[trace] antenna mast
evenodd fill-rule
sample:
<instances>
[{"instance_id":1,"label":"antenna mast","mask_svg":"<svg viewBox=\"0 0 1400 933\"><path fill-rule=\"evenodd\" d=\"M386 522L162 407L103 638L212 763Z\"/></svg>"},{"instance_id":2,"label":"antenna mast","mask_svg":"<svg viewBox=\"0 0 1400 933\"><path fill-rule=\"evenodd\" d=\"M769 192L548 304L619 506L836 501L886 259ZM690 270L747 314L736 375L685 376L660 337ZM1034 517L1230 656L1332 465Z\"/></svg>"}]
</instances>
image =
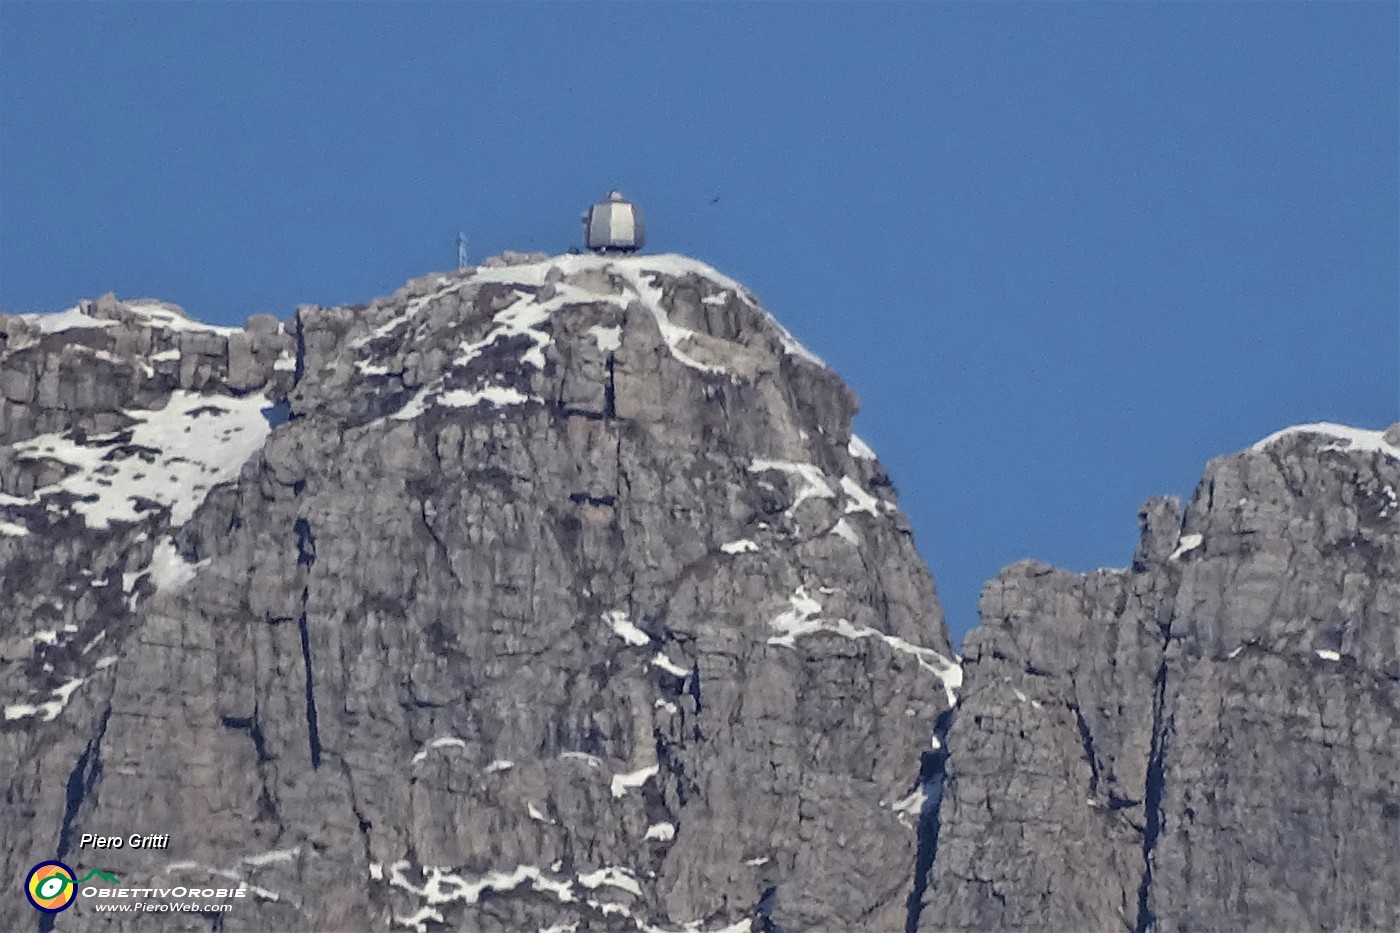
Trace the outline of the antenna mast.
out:
<instances>
[{"instance_id":1,"label":"antenna mast","mask_svg":"<svg viewBox=\"0 0 1400 933\"><path fill-rule=\"evenodd\" d=\"M468 266L467 253L467 239L464 232L459 232L456 242L457 246L458 270L462 271L466 270Z\"/></svg>"}]
</instances>

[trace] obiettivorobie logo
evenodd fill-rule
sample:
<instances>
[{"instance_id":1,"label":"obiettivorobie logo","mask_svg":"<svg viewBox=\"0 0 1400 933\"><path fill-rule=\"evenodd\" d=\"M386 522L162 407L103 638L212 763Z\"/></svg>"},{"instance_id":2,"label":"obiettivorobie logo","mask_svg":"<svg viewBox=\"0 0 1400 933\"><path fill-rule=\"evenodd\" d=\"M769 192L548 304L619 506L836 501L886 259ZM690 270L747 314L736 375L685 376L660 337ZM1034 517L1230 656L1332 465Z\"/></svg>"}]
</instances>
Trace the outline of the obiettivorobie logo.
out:
<instances>
[{"instance_id":1,"label":"obiettivorobie logo","mask_svg":"<svg viewBox=\"0 0 1400 933\"><path fill-rule=\"evenodd\" d=\"M249 896L251 889L243 881L224 887L177 884L167 887L146 886L140 883L126 884L113 873L104 869L90 869L80 877L66 864L55 859L36 864L25 877L25 894L31 905L43 913L56 914L68 908L81 897L85 908L98 912L173 913L217 913L231 910L235 902ZM180 863L182 868L198 867L191 863Z\"/></svg>"},{"instance_id":2,"label":"obiettivorobie logo","mask_svg":"<svg viewBox=\"0 0 1400 933\"><path fill-rule=\"evenodd\" d=\"M42 912L55 914L69 907L76 898L77 886L87 882L95 877L105 882L120 885L121 881L113 874L97 869L91 869L82 879L77 879L72 869L60 861L53 860L39 863L30 870L25 881L26 896L33 907Z\"/></svg>"}]
</instances>

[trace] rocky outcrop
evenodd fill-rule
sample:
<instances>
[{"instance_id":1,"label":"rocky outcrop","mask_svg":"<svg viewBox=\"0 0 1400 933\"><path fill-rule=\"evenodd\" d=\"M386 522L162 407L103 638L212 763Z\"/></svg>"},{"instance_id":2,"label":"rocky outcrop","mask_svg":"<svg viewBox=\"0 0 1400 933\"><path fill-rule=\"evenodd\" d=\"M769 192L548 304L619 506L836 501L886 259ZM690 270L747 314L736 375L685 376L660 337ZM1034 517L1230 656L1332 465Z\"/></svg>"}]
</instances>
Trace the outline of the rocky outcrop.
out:
<instances>
[{"instance_id":1,"label":"rocky outcrop","mask_svg":"<svg viewBox=\"0 0 1400 933\"><path fill-rule=\"evenodd\" d=\"M0 860L13 879L47 858L118 874L126 887L222 887L242 892L228 914L165 914L164 929L779 933L806 931L1387 931L1400 928L1400 785L1400 436L1320 424L1289 430L1212 464L1190 505L1150 500L1131 567L1079 575L1024 561L989 583L960 667L888 477L850 427L854 396L734 282L691 259L509 255L457 274L424 277L365 307L300 307L289 323L258 316L241 329L204 326L169 304L104 298L57 315L0 316L0 776ZM0 897L3 929L138 930L150 917L99 912L87 896L56 918ZM165 845L96 850L83 836L168 835Z\"/></svg>"},{"instance_id":2,"label":"rocky outcrop","mask_svg":"<svg viewBox=\"0 0 1400 933\"><path fill-rule=\"evenodd\" d=\"M9 599L0 629L0 751L8 812L0 820L0 861L13 879L44 858L104 868L135 884L241 885L246 895L216 921L221 930L830 930L902 930L936 790L931 737L960 680L932 588L886 474L850 428L854 396L731 280L684 258L509 257L473 270L416 280L392 297L356 308L301 307L290 324L256 318L243 330L203 327L166 305L105 300L56 316L0 318L0 573ZM60 917L62 930L136 930L150 918L100 914L83 898ZM168 848L93 852L81 836L168 833ZM53 918L0 898L0 927L54 929ZM208 929L211 919L171 914L164 929Z\"/></svg>"},{"instance_id":3,"label":"rocky outcrop","mask_svg":"<svg viewBox=\"0 0 1400 933\"><path fill-rule=\"evenodd\" d=\"M982 594L982 624L965 642L965 688L952 730L934 864L920 930L1036 929L1095 931L1376 931L1400 929L1400 863L1392 852L1400 830L1400 516L1400 424L1386 434L1315 424L1279 433L1248 451L1212 462L1183 517L1172 500L1151 500L1142 511L1143 538L1130 568L1077 575L1026 561L1005 570Z\"/></svg>"}]
</instances>

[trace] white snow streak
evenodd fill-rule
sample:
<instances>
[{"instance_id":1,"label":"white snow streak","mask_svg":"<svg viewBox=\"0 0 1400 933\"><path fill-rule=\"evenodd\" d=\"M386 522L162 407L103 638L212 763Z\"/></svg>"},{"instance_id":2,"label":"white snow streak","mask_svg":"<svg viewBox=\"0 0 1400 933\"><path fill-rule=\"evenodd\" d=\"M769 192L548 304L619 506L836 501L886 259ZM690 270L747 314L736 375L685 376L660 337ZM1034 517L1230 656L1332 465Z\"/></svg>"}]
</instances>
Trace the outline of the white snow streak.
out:
<instances>
[{"instance_id":1,"label":"white snow streak","mask_svg":"<svg viewBox=\"0 0 1400 933\"><path fill-rule=\"evenodd\" d=\"M591 890L603 886L613 887L640 897L642 893L640 886L632 872L624 868L614 867L605 867L593 872L579 875L578 880L582 886Z\"/></svg>"},{"instance_id":2,"label":"white snow streak","mask_svg":"<svg viewBox=\"0 0 1400 933\"><path fill-rule=\"evenodd\" d=\"M824 367L824 363L801 344L771 315L763 310L743 286L704 263L677 254L664 254L612 260L604 264L622 277L642 299L655 318L664 340L677 360L700 371L723 372L721 367L703 364L686 354L680 346L693 332L670 321L661 304L662 290L643 277L648 272L677 278L692 274L708 280L734 293L763 316L765 322L773 331L787 354Z\"/></svg>"},{"instance_id":3,"label":"white snow streak","mask_svg":"<svg viewBox=\"0 0 1400 933\"><path fill-rule=\"evenodd\" d=\"M425 878L421 885L413 884L405 874L411 864L406 861L400 861L388 866L389 884L419 896L425 903L413 915L393 917L395 923L426 933L426 923L428 919L444 922L436 906L460 901L466 904L476 904L485 891L506 892L527 884L535 891L552 895L562 902L567 903L575 900L570 882L551 879L534 866L521 865L509 872L491 872L478 878L463 877L436 866L425 866L421 873Z\"/></svg>"},{"instance_id":4,"label":"white snow streak","mask_svg":"<svg viewBox=\"0 0 1400 933\"><path fill-rule=\"evenodd\" d=\"M797 478L801 483L791 505L785 511L790 514L796 510L801 503L813 498L834 498L835 494L822 471L813 464L795 461L755 458L748 467L751 472L779 471Z\"/></svg>"},{"instance_id":5,"label":"white snow streak","mask_svg":"<svg viewBox=\"0 0 1400 933\"><path fill-rule=\"evenodd\" d=\"M144 318L149 325L177 332L196 332L213 333L225 336L240 332L240 327L210 325L187 317L172 307L159 302L144 301L125 302L127 308L138 316Z\"/></svg>"},{"instance_id":6,"label":"white snow streak","mask_svg":"<svg viewBox=\"0 0 1400 933\"><path fill-rule=\"evenodd\" d=\"M854 480L848 476L844 476L841 481L841 488L848 498L844 510L847 514L859 512L867 512L873 516L878 516L879 500L865 490Z\"/></svg>"},{"instance_id":7,"label":"white snow streak","mask_svg":"<svg viewBox=\"0 0 1400 933\"><path fill-rule=\"evenodd\" d=\"M454 747L466 750L467 746L466 742L461 738L449 736L444 736L432 740L413 756L411 764L415 765L426 759L431 750Z\"/></svg>"},{"instance_id":8,"label":"white snow streak","mask_svg":"<svg viewBox=\"0 0 1400 933\"><path fill-rule=\"evenodd\" d=\"M615 261L614 265L624 274L633 269L652 271L675 277L680 277L691 274L707 279L736 294L747 304L764 314L766 322L774 330L785 352L818 366L825 366L822 360L797 341L776 319L761 308L748 290L734 280L724 275L705 263L677 254L661 254L637 257Z\"/></svg>"},{"instance_id":9,"label":"white snow streak","mask_svg":"<svg viewBox=\"0 0 1400 933\"><path fill-rule=\"evenodd\" d=\"M689 367L702 372L718 373L727 372L723 367L702 363L682 349L682 345L696 333L692 330L672 323L662 303L663 290L643 277L643 272L654 270L623 267L620 262L618 271L642 300L643 304L653 317L663 340L676 360Z\"/></svg>"},{"instance_id":10,"label":"white snow streak","mask_svg":"<svg viewBox=\"0 0 1400 933\"><path fill-rule=\"evenodd\" d=\"M674 676L683 677L689 675L691 671L676 664L663 652L659 652L649 663Z\"/></svg>"},{"instance_id":11,"label":"white snow streak","mask_svg":"<svg viewBox=\"0 0 1400 933\"><path fill-rule=\"evenodd\" d=\"M630 789L641 787L648 780L659 773L659 766L652 765L633 772L613 775L611 782L611 793L614 798L622 798Z\"/></svg>"},{"instance_id":12,"label":"white snow streak","mask_svg":"<svg viewBox=\"0 0 1400 933\"><path fill-rule=\"evenodd\" d=\"M259 855L244 857L241 862L250 867L260 867L275 863L293 861L298 857L301 851L301 845L293 848L274 850Z\"/></svg>"},{"instance_id":13,"label":"white snow streak","mask_svg":"<svg viewBox=\"0 0 1400 933\"><path fill-rule=\"evenodd\" d=\"M169 864L162 871L167 874L201 873L235 882L256 897L273 902L281 901L281 897L278 893L256 885L249 884L239 872L211 867L194 861L183 861ZM257 867L250 864L247 867ZM254 855L254 859L260 858ZM245 859L244 864L248 864Z\"/></svg>"},{"instance_id":14,"label":"white snow streak","mask_svg":"<svg viewBox=\"0 0 1400 933\"><path fill-rule=\"evenodd\" d=\"M469 277L453 282L444 277L439 279L438 283L443 286L436 291L412 300L401 313L395 315L374 331L351 342L350 347L356 349L387 336L406 324L430 304L461 290L473 282Z\"/></svg>"},{"instance_id":15,"label":"white snow streak","mask_svg":"<svg viewBox=\"0 0 1400 933\"><path fill-rule=\"evenodd\" d=\"M421 903L413 913L392 916L392 924L428 933L428 923L447 923L438 907L452 903L477 904L487 892L504 893L525 887L563 903L584 907L605 916L627 917L639 933L700 933L707 920L688 921L677 927L653 926L634 916L626 904L594 900L585 893L610 888L640 899L643 890L634 870L619 866L607 866L578 874L574 881L557 874L563 863L555 862L547 873L532 865L519 865L511 871L494 871L478 877L459 875L445 867L425 866L417 872L423 879L421 883L412 882L407 875L411 863L403 859L386 867L372 862L369 867L370 878L402 889L421 898ZM539 929L539 933L574 933L584 921L560 922ZM751 933L752 923L746 919L712 930L708 933ZM575 891L575 884L584 891Z\"/></svg>"},{"instance_id":16,"label":"white snow streak","mask_svg":"<svg viewBox=\"0 0 1400 933\"><path fill-rule=\"evenodd\" d=\"M25 704L15 704L7 705L4 710L4 720L12 720L37 716L43 721L52 721L62 711L77 688L86 682L86 678L75 678L52 690L51 694L55 699L37 705Z\"/></svg>"},{"instance_id":17,"label":"white snow streak","mask_svg":"<svg viewBox=\"0 0 1400 933\"><path fill-rule=\"evenodd\" d=\"M914 645L903 639L866 626L854 624L844 618L832 620L819 617L822 606L808 594L805 587L800 586L789 599L790 609L773 618L768 625L779 633L769 638L768 644L791 648L796 647L796 638L819 633L826 633L852 639L875 638L885 643L895 650L913 655L920 666L936 675L943 684L950 706L956 704L957 691L962 685L961 667L935 650Z\"/></svg>"},{"instance_id":18,"label":"white snow streak","mask_svg":"<svg viewBox=\"0 0 1400 933\"><path fill-rule=\"evenodd\" d=\"M451 390L432 395L430 390L421 391L399 410L390 416L396 420L409 420L417 417L426 411L429 406L468 408L483 404L502 406L517 405L529 402L532 398L511 387L488 386L475 390Z\"/></svg>"},{"instance_id":19,"label":"white snow streak","mask_svg":"<svg viewBox=\"0 0 1400 933\"><path fill-rule=\"evenodd\" d=\"M535 328L549 319L553 311L562 306L564 301L559 297L540 303L534 294L517 291L517 301L494 315L493 322L497 325L480 340L461 343L454 365L464 366L478 357L497 342L516 336L525 336L534 344L522 354L520 361L537 369L543 369L545 365L543 349L551 343L551 335Z\"/></svg>"}]
</instances>

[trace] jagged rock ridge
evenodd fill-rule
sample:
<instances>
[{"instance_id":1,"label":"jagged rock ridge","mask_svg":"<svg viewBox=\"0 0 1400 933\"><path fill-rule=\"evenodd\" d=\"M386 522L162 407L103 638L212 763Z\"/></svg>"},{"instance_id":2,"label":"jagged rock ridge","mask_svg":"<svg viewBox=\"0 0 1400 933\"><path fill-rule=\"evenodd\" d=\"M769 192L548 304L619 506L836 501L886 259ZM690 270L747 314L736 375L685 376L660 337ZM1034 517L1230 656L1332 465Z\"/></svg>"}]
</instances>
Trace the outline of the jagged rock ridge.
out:
<instances>
[{"instance_id":1,"label":"jagged rock ridge","mask_svg":"<svg viewBox=\"0 0 1400 933\"><path fill-rule=\"evenodd\" d=\"M477 269L416 280L391 297L357 308L300 307L289 324L258 317L242 330L201 326L165 304L104 299L55 316L0 318L0 569L10 601L0 632L0 742L9 812L0 828L8 875L53 856L91 864L75 843L81 833L169 832L168 851L124 851L108 866L137 881L240 882L251 892L219 929L610 930L892 930L907 924L919 851L915 827L936 804L933 735L960 679L930 581L875 455L850 433L853 395L735 284L702 264L681 258L513 257ZM141 921L91 914L82 902L62 915L63 930L124 929ZM8 929L35 922L29 906L4 899L0 919ZM206 919L174 917L171 928L206 929Z\"/></svg>"},{"instance_id":2,"label":"jagged rock ridge","mask_svg":"<svg viewBox=\"0 0 1400 933\"><path fill-rule=\"evenodd\" d=\"M1400 424L1385 433L1321 424L1281 431L1245 452L1213 461L1183 516L1174 500L1152 500L1142 509L1142 540L1130 569L1078 575L1028 561L1009 568L983 590L981 625L964 642L966 684L948 740L950 752L922 930L1036 929L1091 931L1391 931L1400 928L1400 777Z\"/></svg>"},{"instance_id":3,"label":"jagged rock ridge","mask_svg":"<svg viewBox=\"0 0 1400 933\"><path fill-rule=\"evenodd\" d=\"M103 299L57 315L0 318L0 569L9 601L0 622L0 759L8 763L0 836L11 877L52 856L83 862L80 833L171 832L170 851L125 852L113 866L137 881L240 882L251 894L219 929L648 931L949 930L1392 930L1400 927L1400 876L1389 853L1400 833L1395 735L1400 724L1400 433L1302 425L1211 464L1190 506L1152 499L1131 568L1078 576L1028 561L1009 568L983 592L983 624L967 640L963 691L930 583L874 454L851 433L852 395L731 280L685 258L512 257L458 274L425 277L366 307L300 309L289 323L254 317L245 329L207 327L158 302ZM60 918L63 930L127 928L78 905ZM7 929L36 922L23 902L0 901ZM172 929L206 929L207 919L171 917Z\"/></svg>"}]
</instances>

